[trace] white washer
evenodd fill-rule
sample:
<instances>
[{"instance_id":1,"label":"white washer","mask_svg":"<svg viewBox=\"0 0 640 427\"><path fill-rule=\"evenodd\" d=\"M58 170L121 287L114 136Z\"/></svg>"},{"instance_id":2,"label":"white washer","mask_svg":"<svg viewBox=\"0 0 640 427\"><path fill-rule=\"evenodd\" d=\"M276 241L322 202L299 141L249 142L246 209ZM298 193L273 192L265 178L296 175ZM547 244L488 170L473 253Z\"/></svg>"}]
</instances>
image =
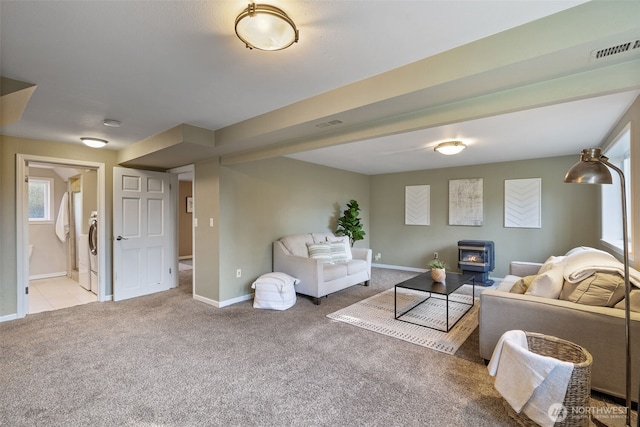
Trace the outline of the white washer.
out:
<instances>
[{"instance_id":1,"label":"white washer","mask_svg":"<svg viewBox=\"0 0 640 427\"><path fill-rule=\"evenodd\" d=\"M97 211L92 211L90 219L90 225L88 237L89 253L89 269L90 289L93 293L98 294L98 224Z\"/></svg>"}]
</instances>

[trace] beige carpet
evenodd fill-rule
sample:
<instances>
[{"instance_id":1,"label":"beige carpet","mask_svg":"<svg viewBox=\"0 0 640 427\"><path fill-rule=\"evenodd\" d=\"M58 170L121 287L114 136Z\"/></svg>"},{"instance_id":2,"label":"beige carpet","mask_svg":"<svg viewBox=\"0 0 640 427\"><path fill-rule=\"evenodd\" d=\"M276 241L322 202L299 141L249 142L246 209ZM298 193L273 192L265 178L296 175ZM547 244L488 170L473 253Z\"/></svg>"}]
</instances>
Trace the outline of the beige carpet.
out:
<instances>
[{"instance_id":1,"label":"beige carpet","mask_svg":"<svg viewBox=\"0 0 640 427\"><path fill-rule=\"evenodd\" d=\"M327 315L330 319L343 322L448 354L454 354L458 349L478 326L478 297L474 306L465 314L469 307L461 302L471 304L471 286L463 285L464 293L451 295L449 306L449 325L459 322L447 333L436 329L446 329L446 302L438 296L434 296L423 303L401 318L413 323L394 319L394 290L390 289L347 307ZM398 311L403 311L417 303L425 297L425 293L414 292L407 290L399 289L397 299Z\"/></svg>"}]
</instances>

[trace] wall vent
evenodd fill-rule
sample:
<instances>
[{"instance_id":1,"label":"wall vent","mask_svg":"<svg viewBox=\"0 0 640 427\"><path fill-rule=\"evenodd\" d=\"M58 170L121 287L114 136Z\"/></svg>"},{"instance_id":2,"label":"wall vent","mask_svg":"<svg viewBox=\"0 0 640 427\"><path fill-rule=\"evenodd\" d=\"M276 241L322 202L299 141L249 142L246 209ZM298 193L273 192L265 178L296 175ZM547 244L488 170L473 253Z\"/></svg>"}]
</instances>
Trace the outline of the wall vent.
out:
<instances>
[{"instance_id":1,"label":"wall vent","mask_svg":"<svg viewBox=\"0 0 640 427\"><path fill-rule=\"evenodd\" d=\"M635 49L640 48L640 38L637 39L602 49L592 51L591 55L596 59L602 59L607 58L612 56L629 52Z\"/></svg>"},{"instance_id":2,"label":"wall vent","mask_svg":"<svg viewBox=\"0 0 640 427\"><path fill-rule=\"evenodd\" d=\"M316 127L321 128L327 127L343 123L341 120L339 120L335 119L337 120L333 120L326 122L320 123L315 125Z\"/></svg>"}]
</instances>

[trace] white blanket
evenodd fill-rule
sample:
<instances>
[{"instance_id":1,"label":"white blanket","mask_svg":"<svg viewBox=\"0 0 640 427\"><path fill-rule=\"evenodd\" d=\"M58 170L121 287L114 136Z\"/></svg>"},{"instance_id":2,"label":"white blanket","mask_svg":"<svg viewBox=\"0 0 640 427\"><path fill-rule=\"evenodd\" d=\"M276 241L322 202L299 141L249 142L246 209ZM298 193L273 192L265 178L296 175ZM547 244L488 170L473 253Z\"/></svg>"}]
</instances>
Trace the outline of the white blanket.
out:
<instances>
[{"instance_id":1,"label":"white blanket","mask_svg":"<svg viewBox=\"0 0 640 427\"><path fill-rule=\"evenodd\" d=\"M582 250L569 254L562 263L564 264L564 279L571 283L577 283L583 280L597 272L617 273L624 278L624 265L609 253L591 248L585 248ZM640 288L640 272L629 266L629 282Z\"/></svg>"},{"instance_id":2,"label":"white blanket","mask_svg":"<svg viewBox=\"0 0 640 427\"><path fill-rule=\"evenodd\" d=\"M500 339L495 349L488 367L490 375L496 376L495 387L516 412L523 412L531 419L543 427L553 426L555 420L548 415L549 408L554 404L561 404L564 400L567 388L573 369L573 364L549 357L536 354L528 350L525 333L521 331L507 331Z\"/></svg>"}]
</instances>

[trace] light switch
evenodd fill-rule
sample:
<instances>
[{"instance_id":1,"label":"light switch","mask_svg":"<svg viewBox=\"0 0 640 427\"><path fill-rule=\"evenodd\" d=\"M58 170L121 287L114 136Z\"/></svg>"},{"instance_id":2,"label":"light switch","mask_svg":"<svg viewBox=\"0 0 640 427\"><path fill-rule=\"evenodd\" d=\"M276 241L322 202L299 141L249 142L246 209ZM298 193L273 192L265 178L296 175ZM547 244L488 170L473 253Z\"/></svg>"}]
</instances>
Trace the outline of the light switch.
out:
<instances>
[{"instance_id":1,"label":"light switch","mask_svg":"<svg viewBox=\"0 0 640 427\"><path fill-rule=\"evenodd\" d=\"M196 227L198 226L198 222L197 218L194 218L193 221L193 226Z\"/></svg>"}]
</instances>

